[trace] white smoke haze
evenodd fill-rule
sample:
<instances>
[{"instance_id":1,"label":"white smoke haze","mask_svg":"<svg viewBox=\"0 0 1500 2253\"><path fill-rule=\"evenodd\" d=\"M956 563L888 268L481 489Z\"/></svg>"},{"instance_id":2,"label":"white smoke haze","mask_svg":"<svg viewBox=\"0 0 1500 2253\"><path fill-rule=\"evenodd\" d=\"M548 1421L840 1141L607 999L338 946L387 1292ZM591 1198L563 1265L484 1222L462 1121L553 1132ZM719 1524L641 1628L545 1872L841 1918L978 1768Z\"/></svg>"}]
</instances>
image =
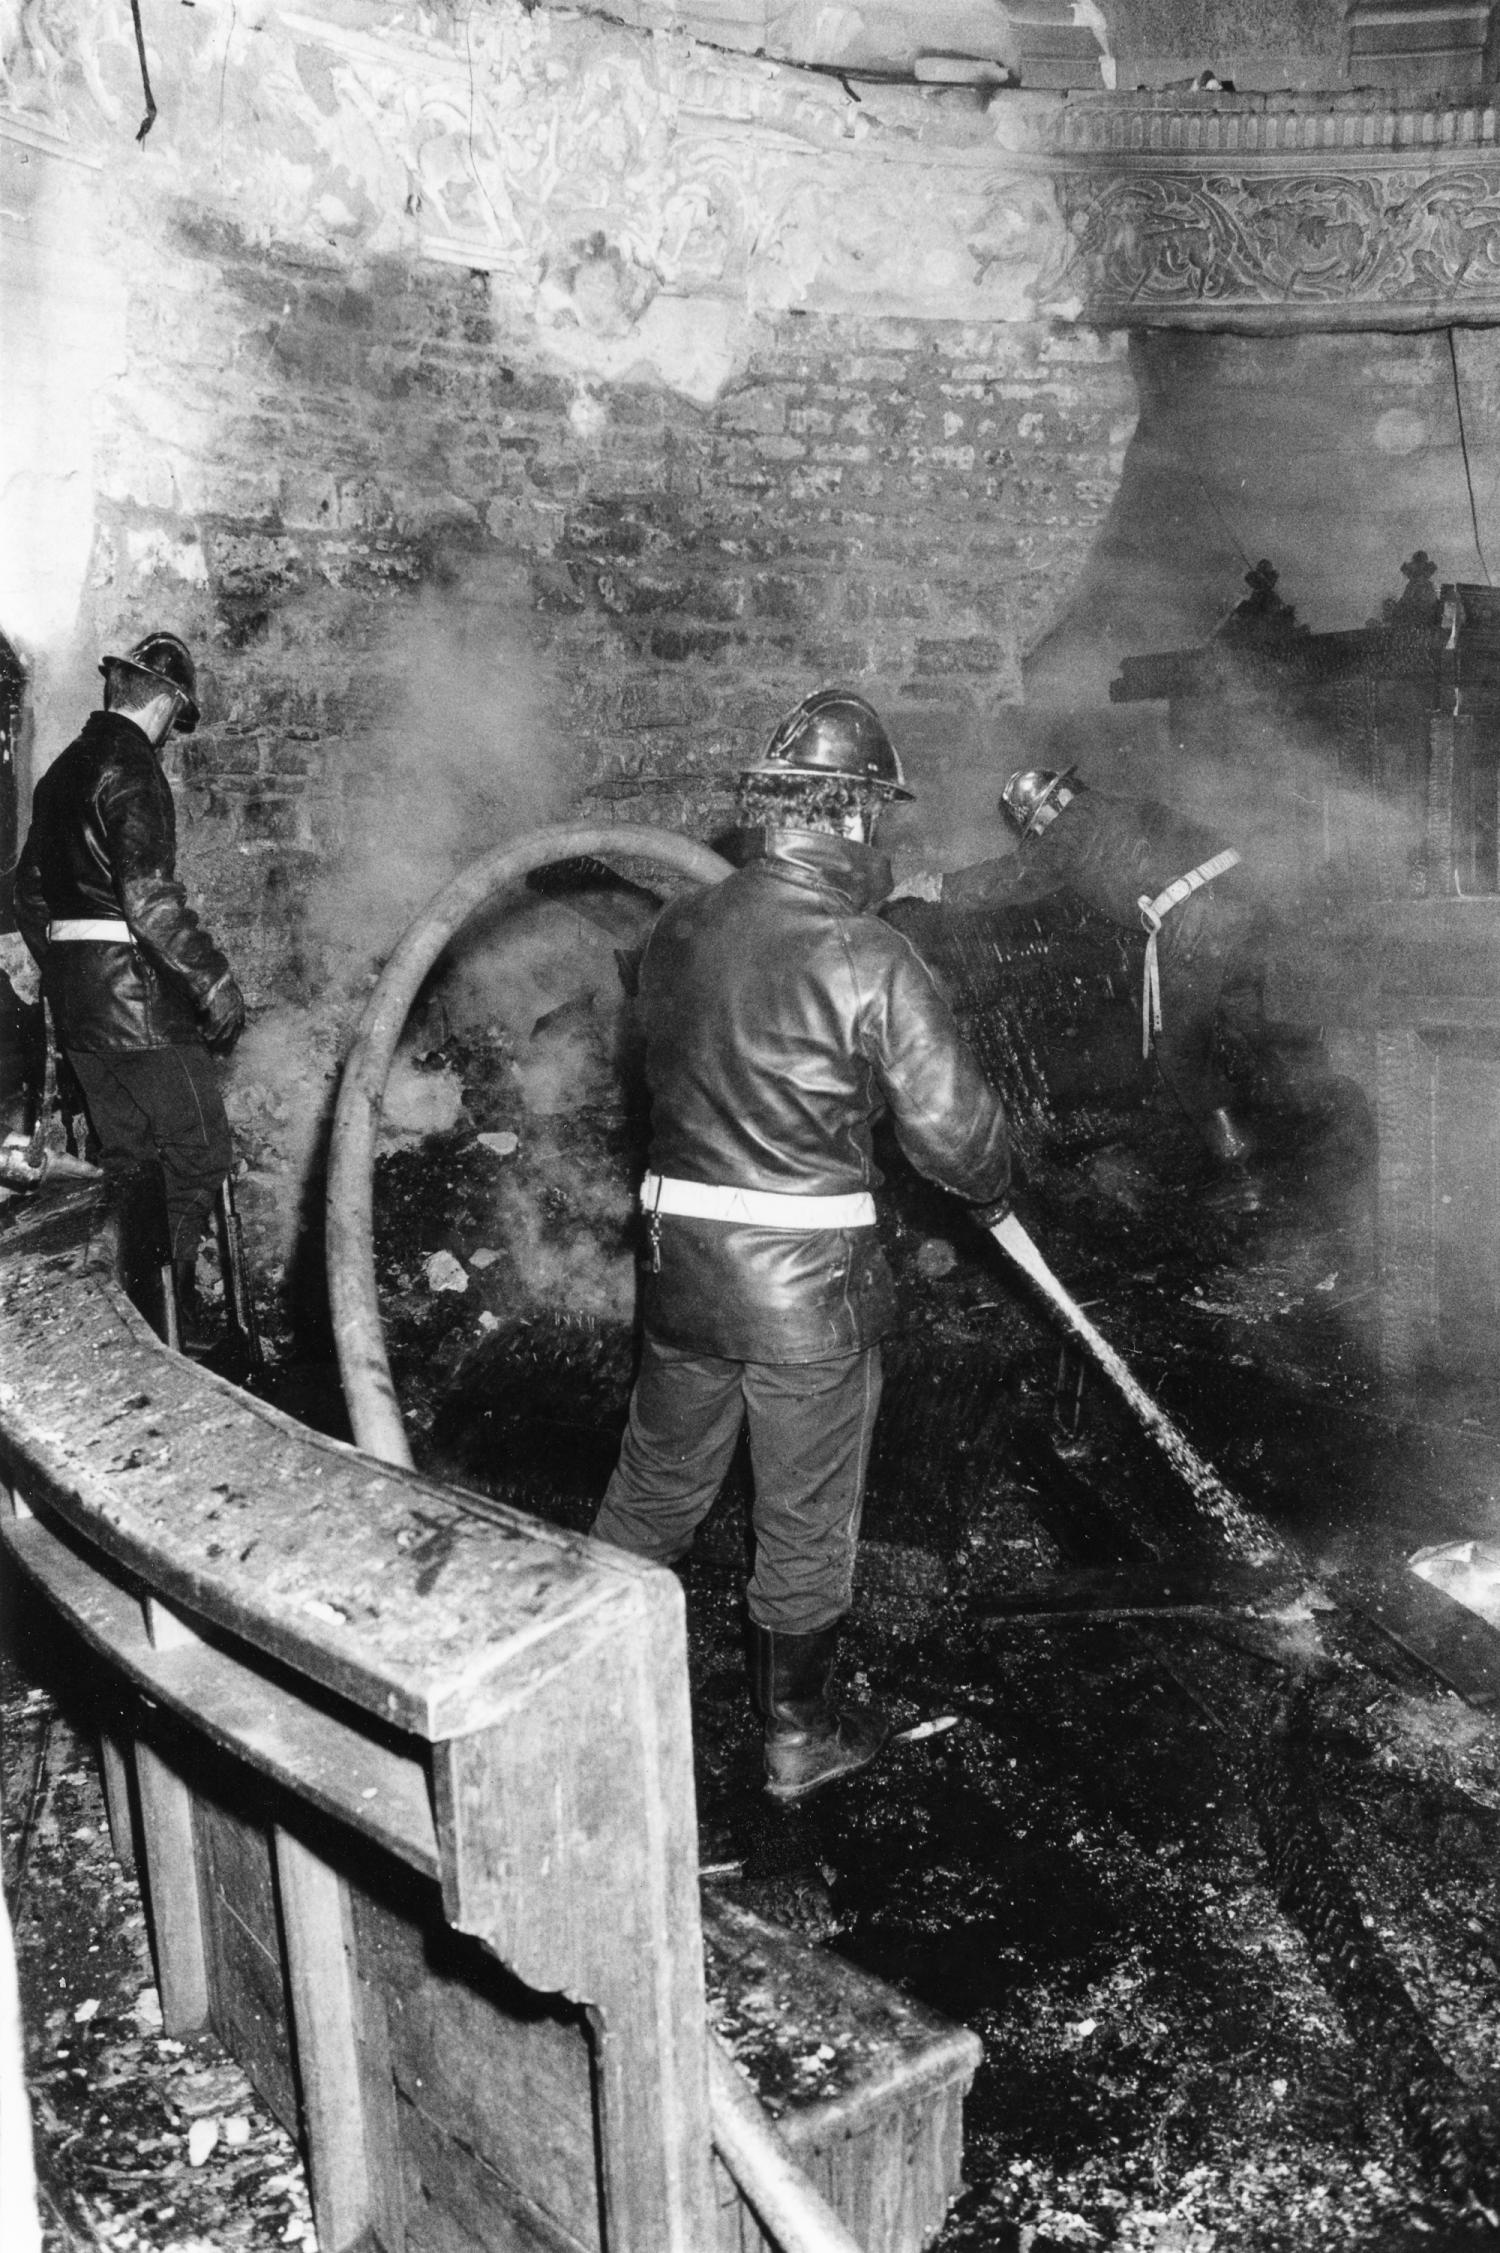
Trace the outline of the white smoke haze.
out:
<instances>
[{"instance_id":1,"label":"white smoke haze","mask_svg":"<svg viewBox=\"0 0 1500 2253\"><path fill-rule=\"evenodd\" d=\"M386 955L412 919L454 875L485 854L567 814L576 783L575 756L551 716L560 694L518 627L501 613L430 592L382 642L374 660L380 677L392 682L392 706L373 728L361 752L365 763L337 860L309 906L309 934L353 973Z\"/></svg>"},{"instance_id":2,"label":"white smoke haze","mask_svg":"<svg viewBox=\"0 0 1500 2253\"><path fill-rule=\"evenodd\" d=\"M626 1005L616 955L622 912L612 911L608 929L563 898L541 898L522 892L462 934L407 1029L387 1089L381 1147L389 1147L393 1112L407 1142L472 1122L476 1134L496 1125L516 1132L520 1147L502 1160L490 1216L479 1232L486 1246L503 1247L514 1276L511 1317L545 1312L628 1322L635 1306L635 1261L631 1249L618 1250L634 1197L613 1136L625 1090L617 1061ZM467 1103L459 1116L460 1065L448 1043L471 1052ZM632 911L642 933L650 925L651 909L643 904ZM576 1133L590 1157L568 1148Z\"/></svg>"},{"instance_id":3,"label":"white smoke haze","mask_svg":"<svg viewBox=\"0 0 1500 2253\"><path fill-rule=\"evenodd\" d=\"M517 1315L540 1308L552 1313L580 1314L602 1320L628 1322L633 1316L636 1288L636 1264L633 1250L605 1251L604 1242L618 1243L632 1207L632 1190L621 1176L606 1175L560 1154L549 1163L545 1183L509 1175L502 1181L496 1203L495 1227L515 1263L532 1306L514 1309Z\"/></svg>"},{"instance_id":4,"label":"white smoke haze","mask_svg":"<svg viewBox=\"0 0 1500 2253\"><path fill-rule=\"evenodd\" d=\"M581 1108L610 1100L613 1074L605 1075L606 1060L597 1042L579 1030L559 1028L556 1032L539 1034L516 1065L516 1079L528 1112L542 1117L574 1114Z\"/></svg>"},{"instance_id":5,"label":"white smoke haze","mask_svg":"<svg viewBox=\"0 0 1500 2253\"><path fill-rule=\"evenodd\" d=\"M367 673L390 687L350 763L355 772L344 835L307 903L305 935L312 958L324 957L320 998L311 1008L277 1007L257 1012L230 1065L227 1102L248 1173L247 1219L252 1211L259 1252L289 1261L314 1174L322 1158L336 1079L336 1057L376 970L414 917L471 861L567 813L574 789L574 759L551 715L559 694L516 619L500 607L429 589L385 632L370 656ZM393 1128L397 1138L434 1130L433 1102L447 1093L414 1073L409 1035L393 1072Z\"/></svg>"},{"instance_id":6,"label":"white smoke haze","mask_svg":"<svg viewBox=\"0 0 1500 2253\"><path fill-rule=\"evenodd\" d=\"M1388 795L1339 775L1331 755L1293 744L1283 757L1280 779L1274 785L1265 774L1201 759L1179 760L1166 795L1192 817L1222 834L1242 855L1250 885L1272 907L1294 912L1301 898L1331 886L1354 901L1409 896L1420 886L1426 841L1426 814L1408 795Z\"/></svg>"},{"instance_id":7,"label":"white smoke haze","mask_svg":"<svg viewBox=\"0 0 1500 2253\"><path fill-rule=\"evenodd\" d=\"M1274 907L1294 913L1300 899L1329 885L1357 899L1407 897L1422 887L1427 855L1427 812L1421 780L1413 781L1396 721L1376 722L1375 781L1357 774L1357 745L1335 738L1332 719L1295 718L1263 693L1241 705L1225 703L1222 742L1173 739L1165 701L1072 714L1066 746L1034 747L1046 737L1045 716L1012 707L991 740L989 810L967 853L952 856L953 867L1020 851L1014 832L997 807L999 788L1017 767L1077 768L1080 781L1090 789L1117 800L1156 800L1217 832L1243 855L1249 883Z\"/></svg>"},{"instance_id":8,"label":"white smoke haze","mask_svg":"<svg viewBox=\"0 0 1500 2253\"><path fill-rule=\"evenodd\" d=\"M256 1014L235 1049L225 1088L226 1109L234 1132L237 1151L246 1168L246 1219L274 1260L284 1264L291 1259L302 1223L305 1192L324 1139L337 1079L336 1043L331 1029L311 1025L305 1010L280 1006Z\"/></svg>"},{"instance_id":9,"label":"white smoke haze","mask_svg":"<svg viewBox=\"0 0 1500 2253\"><path fill-rule=\"evenodd\" d=\"M518 1050L533 1039L539 1020L570 1005L590 1008L602 1030L616 1019L623 996L614 940L609 933L560 900L523 899L459 937L442 980L443 1000L455 1029L472 1034L495 1029ZM643 913L640 924L643 934L651 918Z\"/></svg>"}]
</instances>

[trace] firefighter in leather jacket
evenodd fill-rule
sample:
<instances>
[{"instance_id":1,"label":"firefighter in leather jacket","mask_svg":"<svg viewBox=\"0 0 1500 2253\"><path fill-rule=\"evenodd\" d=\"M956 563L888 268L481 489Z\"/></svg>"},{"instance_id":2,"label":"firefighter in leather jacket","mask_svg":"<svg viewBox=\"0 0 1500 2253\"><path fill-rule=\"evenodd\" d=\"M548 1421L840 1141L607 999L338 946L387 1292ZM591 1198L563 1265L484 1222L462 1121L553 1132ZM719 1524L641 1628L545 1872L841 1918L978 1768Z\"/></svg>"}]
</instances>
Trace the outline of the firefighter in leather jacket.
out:
<instances>
[{"instance_id":1,"label":"firefighter in leather jacket","mask_svg":"<svg viewBox=\"0 0 1500 2253\"><path fill-rule=\"evenodd\" d=\"M890 888L889 862L872 848L875 826L887 801L910 796L880 718L860 697L820 690L782 720L760 764L740 776L740 865L724 881L668 903L654 926L640 965L638 1004L653 1131L641 1199L649 1246L642 1358L620 1456L592 1531L617 1545L668 1564L683 1558L716 1496L747 1418L754 1479L755 1562L748 1592L752 1691L765 1725L767 1790L791 1800L875 1759L887 1732L878 1714L833 1704L828 1691L841 1619L850 1605L866 1463L881 1384L879 1342L895 1319L892 1282L876 1236L871 1125L888 1108L901 1146L920 1171L995 1220L1007 1210L1011 1160L1002 1106L960 1038L947 1004L912 946L872 912Z\"/></svg>"},{"instance_id":2,"label":"firefighter in leather jacket","mask_svg":"<svg viewBox=\"0 0 1500 2253\"><path fill-rule=\"evenodd\" d=\"M1021 906L1063 889L1126 932L1147 932L1146 985L1143 995L1143 1051L1153 1058L1162 1083L1246 1205L1255 1197L1245 1166L1251 1152L1251 1136L1231 1108L1231 1090L1217 1059L1217 1017L1225 977L1249 939L1255 914L1238 853L1213 831L1157 801L1118 798L1094 791L1069 770L1018 769L1002 790L999 810L1019 836L1020 853L975 864L944 878L942 904L957 909Z\"/></svg>"},{"instance_id":3,"label":"firefighter in leather jacket","mask_svg":"<svg viewBox=\"0 0 1500 2253\"><path fill-rule=\"evenodd\" d=\"M189 905L175 870L176 808L158 753L170 731L191 732L199 718L193 657L176 635L156 633L102 663L104 703L42 777L34 791L31 828L16 876L16 920L39 969L59 1045L79 1081L105 1173L117 1190L143 1168L161 1167L172 1262L182 1297L192 1304L191 1274L202 1229L233 1154L222 1097L205 1048L227 1048L244 1024L244 1002L228 962Z\"/></svg>"}]
</instances>

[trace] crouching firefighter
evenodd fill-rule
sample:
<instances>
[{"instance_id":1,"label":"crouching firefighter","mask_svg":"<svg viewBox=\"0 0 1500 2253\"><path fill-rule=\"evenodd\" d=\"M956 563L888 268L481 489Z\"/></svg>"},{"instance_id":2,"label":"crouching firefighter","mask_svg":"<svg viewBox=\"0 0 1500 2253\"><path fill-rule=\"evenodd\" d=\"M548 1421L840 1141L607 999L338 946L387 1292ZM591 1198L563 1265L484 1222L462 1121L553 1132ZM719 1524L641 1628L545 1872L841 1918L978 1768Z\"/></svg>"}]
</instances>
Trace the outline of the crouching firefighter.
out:
<instances>
[{"instance_id":1,"label":"crouching firefighter","mask_svg":"<svg viewBox=\"0 0 1500 2253\"><path fill-rule=\"evenodd\" d=\"M38 967L59 1045L79 1084L104 1173L114 1256L123 1261L128 1289L170 1264L186 1343L196 1322L195 1263L200 1238L233 1161L230 1131L209 1049L227 1049L244 1026L246 1006L226 958L190 906L176 871L175 806L160 754L170 732L192 732L199 719L194 659L179 637L159 631L101 662L103 704L35 786L30 830L18 868L14 903L18 925ZM144 1312L168 1335L164 1309L141 1298Z\"/></svg>"},{"instance_id":2,"label":"crouching firefighter","mask_svg":"<svg viewBox=\"0 0 1500 2253\"><path fill-rule=\"evenodd\" d=\"M1245 894L1240 853L1211 831L1162 803L1118 798L1094 791L1069 770L1018 769L1004 785L998 808L1020 840L1020 852L977 864L944 878L942 903L960 909L1023 905L1063 890L1123 930L1146 933L1141 1004L1143 1058L1153 1058L1162 1083L1245 1209L1256 1194L1246 1170L1252 1149L1250 1134L1231 1108L1231 1090L1217 1060L1217 1018L1225 978L1246 942L1256 911Z\"/></svg>"},{"instance_id":3,"label":"crouching firefighter","mask_svg":"<svg viewBox=\"0 0 1500 2253\"><path fill-rule=\"evenodd\" d=\"M884 808L911 795L880 717L861 697L826 689L804 699L777 727L760 762L739 776L735 873L665 906L640 961L638 1008L651 1110L650 1156L641 1194L648 1246L642 1355L621 1452L592 1531L619 1546L668 1565L684 1558L724 1479L743 1422L747 1423L754 1482L754 1565L747 1592L751 1691L764 1725L767 1790L793 1801L875 1759L889 1731L879 1712L833 1701L831 1683L841 1622L850 1607L867 1460L881 1389L880 1341L895 1320L892 1280L876 1236L871 1126L886 1108L913 1165L992 1223L1009 1212L1010 1158L1004 1114L928 971L909 943L872 912L890 889L890 863L873 845Z\"/></svg>"}]
</instances>

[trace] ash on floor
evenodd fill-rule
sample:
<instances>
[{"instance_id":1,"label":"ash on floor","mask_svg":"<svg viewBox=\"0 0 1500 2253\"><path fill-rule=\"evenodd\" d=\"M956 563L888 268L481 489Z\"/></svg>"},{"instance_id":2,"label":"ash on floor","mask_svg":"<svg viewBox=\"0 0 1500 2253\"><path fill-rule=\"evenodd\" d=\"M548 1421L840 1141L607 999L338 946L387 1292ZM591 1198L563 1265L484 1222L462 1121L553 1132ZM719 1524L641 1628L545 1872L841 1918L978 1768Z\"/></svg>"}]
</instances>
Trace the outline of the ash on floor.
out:
<instances>
[{"instance_id":1,"label":"ash on floor","mask_svg":"<svg viewBox=\"0 0 1500 2253\"><path fill-rule=\"evenodd\" d=\"M726 1894L807 1934L978 2030L986 2052L966 2113L966 2190L938 2240L939 2253L1032 2253L1093 2244L1168 2253L1418 2248L1494 2239L1500 2135L1485 2106L1500 2063L1500 1734L1353 1606L1325 1609L1215 1575L1165 1466L960 1215L893 1166L883 1223L901 1291L845 1667L847 1687L886 1699L897 1723L954 1719L798 1812L764 1799L740 1653L747 1485L740 1465L699 1539L688 1604L702 1852ZM1399 1396L1377 1378L1373 1247L1359 1121L1334 1098L1283 1137L1254 1214L1214 1213L1181 1135L1147 1114L1078 1117L1028 1182L1024 1214L1054 1267L1193 1439L1322 1572L1400 1561L1415 1546L1500 1532L1500 1448L1483 1373ZM578 1528L588 1523L612 1460L631 1372L630 1117L586 1102L531 1122L470 1058L465 1122L395 1151L379 1170L379 1260L392 1360L424 1466ZM54 2246L104 2241L126 2253L289 2240L310 2227L291 2147L242 2089L193 2079L216 2068L153 2034L139 1904L110 1858L86 1750L61 1724L24 1883L39 1888L20 1934ZM7 1822L14 1827L49 1676L41 1657L8 1688ZM220 2131L194 2169L193 2120Z\"/></svg>"}]
</instances>

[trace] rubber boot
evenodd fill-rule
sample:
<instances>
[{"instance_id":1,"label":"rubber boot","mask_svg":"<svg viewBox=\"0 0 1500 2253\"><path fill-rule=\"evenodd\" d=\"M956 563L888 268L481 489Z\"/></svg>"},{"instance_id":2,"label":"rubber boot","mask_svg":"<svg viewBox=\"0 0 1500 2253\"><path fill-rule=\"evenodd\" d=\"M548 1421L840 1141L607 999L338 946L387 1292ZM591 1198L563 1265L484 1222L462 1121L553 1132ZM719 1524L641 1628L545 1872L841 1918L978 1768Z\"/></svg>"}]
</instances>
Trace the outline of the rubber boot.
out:
<instances>
[{"instance_id":1,"label":"rubber boot","mask_svg":"<svg viewBox=\"0 0 1500 2253\"><path fill-rule=\"evenodd\" d=\"M108 1274L117 1281L157 1335L172 1343L176 1312L170 1301L170 1251L160 1167L143 1162L113 1166L106 1170L103 1199L79 1272Z\"/></svg>"},{"instance_id":2,"label":"rubber boot","mask_svg":"<svg viewBox=\"0 0 1500 2253\"><path fill-rule=\"evenodd\" d=\"M873 1762L886 1742L890 1728L884 1715L869 1707L837 1707L828 1696L829 1681L839 1638L838 1621L808 1633L790 1634L749 1623L752 1691L765 1725L765 1765L767 1794L782 1802L795 1801Z\"/></svg>"}]
</instances>

